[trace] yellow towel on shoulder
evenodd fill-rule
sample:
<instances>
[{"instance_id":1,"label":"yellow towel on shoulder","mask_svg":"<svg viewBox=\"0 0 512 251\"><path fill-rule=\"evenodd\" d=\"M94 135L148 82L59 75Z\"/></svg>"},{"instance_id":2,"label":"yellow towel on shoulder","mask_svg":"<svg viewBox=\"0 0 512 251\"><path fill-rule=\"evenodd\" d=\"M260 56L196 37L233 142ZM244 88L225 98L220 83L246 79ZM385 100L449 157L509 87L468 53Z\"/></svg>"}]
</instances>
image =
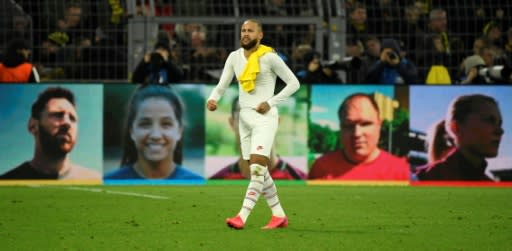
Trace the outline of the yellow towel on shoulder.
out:
<instances>
[{"instance_id":1,"label":"yellow towel on shoulder","mask_svg":"<svg viewBox=\"0 0 512 251\"><path fill-rule=\"evenodd\" d=\"M258 49L249 56L248 61L243 72L242 73L239 79L240 84L242 89L246 92L251 92L255 86L255 82L257 75L260 71L259 62L259 58L265 54L265 53L274 51L273 48L259 44Z\"/></svg>"}]
</instances>

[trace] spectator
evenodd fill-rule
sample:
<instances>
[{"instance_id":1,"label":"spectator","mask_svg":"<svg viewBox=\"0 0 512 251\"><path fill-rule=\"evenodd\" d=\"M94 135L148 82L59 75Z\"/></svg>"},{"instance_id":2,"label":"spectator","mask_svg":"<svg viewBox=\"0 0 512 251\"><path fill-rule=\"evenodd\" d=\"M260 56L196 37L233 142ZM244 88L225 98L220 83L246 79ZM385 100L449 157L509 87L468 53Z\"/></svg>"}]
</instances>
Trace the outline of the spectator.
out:
<instances>
[{"instance_id":1,"label":"spectator","mask_svg":"<svg viewBox=\"0 0 512 251\"><path fill-rule=\"evenodd\" d=\"M485 46L481 48L479 53L478 55L484 60L486 68L487 67L491 67L493 66L498 53L498 51L497 53L498 48L490 46Z\"/></svg>"},{"instance_id":2,"label":"spectator","mask_svg":"<svg viewBox=\"0 0 512 251\"><path fill-rule=\"evenodd\" d=\"M31 17L24 13L23 12L19 5L19 1L0 1L0 53L4 49L3 46L7 45L9 41L15 38L22 38L27 40L31 40L32 36L31 21Z\"/></svg>"},{"instance_id":3,"label":"spectator","mask_svg":"<svg viewBox=\"0 0 512 251\"><path fill-rule=\"evenodd\" d=\"M67 46L61 50L65 53L65 63L61 66L65 68L67 77L71 78L75 78L77 73L80 69L78 64L82 55L82 50L89 48L92 44L93 27L89 27L89 24L85 17L83 5L80 1L67 1L64 5L63 13L58 18L55 25L56 30L67 35L69 39Z\"/></svg>"},{"instance_id":4,"label":"spectator","mask_svg":"<svg viewBox=\"0 0 512 251\"><path fill-rule=\"evenodd\" d=\"M483 34L485 38L489 41L490 45L495 47L502 48L503 48L502 28L500 23L494 20L489 22L484 26L483 30Z\"/></svg>"},{"instance_id":5,"label":"spectator","mask_svg":"<svg viewBox=\"0 0 512 251\"><path fill-rule=\"evenodd\" d=\"M321 61L321 54L315 51L311 51L304 56L304 60L306 65L306 69L297 73L299 80L303 83L341 83L343 82L338 76L337 72L333 69L327 66L323 65Z\"/></svg>"},{"instance_id":6,"label":"spectator","mask_svg":"<svg viewBox=\"0 0 512 251\"><path fill-rule=\"evenodd\" d=\"M273 44L275 48L277 48L283 53L287 55L291 55L293 51L293 47L298 44L313 44L315 33L315 25L294 25L270 24L266 26L266 35L264 39L264 43ZM299 5L292 4L291 1L281 0L264 0L263 7L263 16L270 16L287 17L294 16L298 17L303 16L313 16L313 12L306 3Z\"/></svg>"},{"instance_id":7,"label":"spectator","mask_svg":"<svg viewBox=\"0 0 512 251\"><path fill-rule=\"evenodd\" d=\"M350 59L349 63L341 63L340 66L341 69L345 70L347 77L347 83L364 83L370 65L365 58L365 47L362 41L355 38L348 38L346 42L346 56Z\"/></svg>"},{"instance_id":8,"label":"spectator","mask_svg":"<svg viewBox=\"0 0 512 251\"><path fill-rule=\"evenodd\" d=\"M0 62L0 83L16 82L19 83L35 82L39 82L39 75L37 70L34 66L29 60L31 52L31 48L25 40L21 39L13 39L9 44Z\"/></svg>"},{"instance_id":9,"label":"spectator","mask_svg":"<svg viewBox=\"0 0 512 251\"><path fill-rule=\"evenodd\" d=\"M305 55L313 51L314 50L310 44L299 44L298 46L294 47L290 58L291 58L291 62L290 63L292 68L294 72L299 72L304 71L307 69L307 65L305 61Z\"/></svg>"},{"instance_id":10,"label":"spectator","mask_svg":"<svg viewBox=\"0 0 512 251\"><path fill-rule=\"evenodd\" d=\"M69 41L69 36L65 33L56 31L49 34L43 42L36 52L34 56L34 62L35 62L43 80L64 78L69 74L69 70L65 66L69 59L64 49Z\"/></svg>"},{"instance_id":11,"label":"spectator","mask_svg":"<svg viewBox=\"0 0 512 251\"><path fill-rule=\"evenodd\" d=\"M505 46L505 55L507 59L507 64L510 66L512 66L512 27L510 27L507 32L507 40Z\"/></svg>"},{"instance_id":12,"label":"spectator","mask_svg":"<svg viewBox=\"0 0 512 251\"><path fill-rule=\"evenodd\" d=\"M125 8L120 0L102 1L94 4L88 5L88 13L95 13L87 19L89 24L87 26L91 32L88 34L90 38L90 44L84 43L84 46L79 47L79 53L77 53L77 66L74 72L74 78L85 80L121 80L125 81L129 75L127 71L128 54L126 31L127 14ZM129 55L135 57L133 52Z\"/></svg>"},{"instance_id":13,"label":"spectator","mask_svg":"<svg viewBox=\"0 0 512 251\"><path fill-rule=\"evenodd\" d=\"M405 6L404 13L405 19L400 22L400 34L399 38L403 41L405 46L405 50L409 52L408 57L412 60L417 60L416 53L416 47L420 38L424 36L423 24L421 18L421 10L417 7L413 5Z\"/></svg>"},{"instance_id":14,"label":"spectator","mask_svg":"<svg viewBox=\"0 0 512 251\"><path fill-rule=\"evenodd\" d=\"M183 72L172 60L170 56L171 54L171 49L167 40L162 40L155 44L153 52L145 54L144 58L137 66L133 74L132 81L133 83L146 84L167 84L180 82L183 78Z\"/></svg>"},{"instance_id":15,"label":"spectator","mask_svg":"<svg viewBox=\"0 0 512 251\"><path fill-rule=\"evenodd\" d=\"M458 38L451 37L447 28L448 20L446 11L442 9L434 9L430 11L429 17L428 30L422 39L420 39L417 49L417 63L423 66L419 72L420 79L424 80L428 71L432 66L441 65L449 69L450 76L456 76L457 64L462 61L462 57L461 53L465 48Z\"/></svg>"},{"instance_id":16,"label":"spectator","mask_svg":"<svg viewBox=\"0 0 512 251\"><path fill-rule=\"evenodd\" d=\"M81 2L77 1L67 1L64 7L62 14L58 18L55 25L55 30L68 34L69 38L69 42L77 47L85 47L90 46L93 27L88 27L89 25L88 21L83 17L85 17L84 12L85 12Z\"/></svg>"},{"instance_id":17,"label":"spectator","mask_svg":"<svg viewBox=\"0 0 512 251\"><path fill-rule=\"evenodd\" d=\"M365 51L366 61L368 65L372 65L377 61L380 59L381 49L381 44L380 40L376 37L374 36L370 36L365 42L365 46L366 50Z\"/></svg>"},{"instance_id":18,"label":"spectator","mask_svg":"<svg viewBox=\"0 0 512 251\"><path fill-rule=\"evenodd\" d=\"M356 40L362 43L362 42L366 40L367 36L374 33L370 28L367 22L367 9L365 5L361 3L357 2L352 5L349 11L349 16L347 24L347 40Z\"/></svg>"},{"instance_id":19,"label":"spectator","mask_svg":"<svg viewBox=\"0 0 512 251\"><path fill-rule=\"evenodd\" d=\"M181 62L183 62L186 70L186 75L194 81L208 79L209 77L206 71L210 68L217 68L220 62L223 62L227 55L225 48L218 48L210 46L210 39L209 32L205 25L197 23L189 23L185 24L176 24L176 43L181 55Z\"/></svg>"},{"instance_id":20,"label":"spectator","mask_svg":"<svg viewBox=\"0 0 512 251\"><path fill-rule=\"evenodd\" d=\"M128 74L126 68L127 56L125 51L126 49L122 44L116 43L115 37L106 34L102 32L99 32L98 36L93 40L91 46L84 47L81 49L80 56L78 59L79 66L74 73L75 77L80 79L97 80L113 79L120 80L126 79Z\"/></svg>"},{"instance_id":21,"label":"spectator","mask_svg":"<svg viewBox=\"0 0 512 251\"><path fill-rule=\"evenodd\" d=\"M460 83L463 84L484 84L487 82L484 77L483 77L479 74L479 70L483 67L485 67L485 63L483 59L478 55L474 55L469 57L464 60L463 65L464 72L465 74L464 79L462 79Z\"/></svg>"},{"instance_id":22,"label":"spectator","mask_svg":"<svg viewBox=\"0 0 512 251\"><path fill-rule=\"evenodd\" d=\"M384 39L381 46L380 59L370 67L365 83L397 84L412 84L417 82L417 70L415 65L406 58L402 58L400 55L401 50L397 41L393 39Z\"/></svg>"},{"instance_id":23,"label":"spectator","mask_svg":"<svg viewBox=\"0 0 512 251\"><path fill-rule=\"evenodd\" d=\"M480 55L481 53L482 48L487 47L489 47L489 43L490 44L487 38L482 36L483 37L478 37L474 40L473 44L473 48L472 49L473 55Z\"/></svg>"},{"instance_id":24,"label":"spectator","mask_svg":"<svg viewBox=\"0 0 512 251\"><path fill-rule=\"evenodd\" d=\"M221 48L211 47L207 46L206 33L201 31L193 31L191 34L191 49L189 57L189 61L191 65L191 76L198 78L195 80L204 80L208 78L207 70L214 68L216 64L223 61L227 57L227 53L225 49Z\"/></svg>"},{"instance_id":25,"label":"spectator","mask_svg":"<svg viewBox=\"0 0 512 251\"><path fill-rule=\"evenodd\" d=\"M399 34L399 23L403 19L399 19L401 12L401 4L398 4L396 0L372 0L367 2L368 10L368 14L369 18L368 23L378 34Z\"/></svg>"}]
</instances>

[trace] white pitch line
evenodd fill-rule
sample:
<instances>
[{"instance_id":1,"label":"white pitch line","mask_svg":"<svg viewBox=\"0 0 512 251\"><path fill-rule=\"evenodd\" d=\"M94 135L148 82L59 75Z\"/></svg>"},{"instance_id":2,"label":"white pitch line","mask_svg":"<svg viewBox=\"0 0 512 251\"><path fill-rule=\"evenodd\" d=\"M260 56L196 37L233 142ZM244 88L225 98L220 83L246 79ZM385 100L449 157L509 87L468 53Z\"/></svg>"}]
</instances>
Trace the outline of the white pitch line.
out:
<instances>
[{"instance_id":1,"label":"white pitch line","mask_svg":"<svg viewBox=\"0 0 512 251\"><path fill-rule=\"evenodd\" d=\"M155 195L146 194L131 192L114 191L97 188L76 187L70 186L72 187L63 187L66 189L71 190L75 190L93 192L100 193L104 192L108 194L121 195L139 197L164 200L168 199L168 197Z\"/></svg>"},{"instance_id":2,"label":"white pitch line","mask_svg":"<svg viewBox=\"0 0 512 251\"><path fill-rule=\"evenodd\" d=\"M125 195L130 196L142 197L156 199L164 199L162 200L168 199L168 197L162 196L153 195L130 192L113 191L105 190L106 193L111 194Z\"/></svg>"}]
</instances>

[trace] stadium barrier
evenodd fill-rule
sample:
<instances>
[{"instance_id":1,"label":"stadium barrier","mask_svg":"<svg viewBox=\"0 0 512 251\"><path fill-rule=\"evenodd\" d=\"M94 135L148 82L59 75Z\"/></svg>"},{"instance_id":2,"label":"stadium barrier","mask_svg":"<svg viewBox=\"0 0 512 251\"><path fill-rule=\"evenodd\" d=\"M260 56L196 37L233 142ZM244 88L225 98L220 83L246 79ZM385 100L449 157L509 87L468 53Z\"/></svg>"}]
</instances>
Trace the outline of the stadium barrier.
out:
<instances>
[{"instance_id":1,"label":"stadium barrier","mask_svg":"<svg viewBox=\"0 0 512 251\"><path fill-rule=\"evenodd\" d=\"M28 183L51 184L55 183L66 184L200 184L230 182L210 179L222 169L236 163L239 157L236 135L230 126L231 104L238 91L235 85L231 86L220 101L218 111L206 112L205 102L214 84L175 84L168 88L179 96L184 104L182 145L182 167L201 177L193 179L106 179L102 177L120 168L123 154L123 136L129 101L138 86L131 84L92 84L49 84L27 85L0 84L1 120L10 122L0 124L1 174L33 158L36 137L27 129L32 104L40 93L50 87L58 86L69 90L75 95L78 130L77 141L69 155L70 160L99 174L99 178L91 180L82 178L34 181ZM503 134L497 157L487 159L487 175L503 182L509 180L512 160L512 136L508 132L512 131L511 105L512 86L435 86L351 85L304 85L292 98L279 105L280 121L275 147L278 158L298 172L307 175L316 159L328 152L339 151L340 124L337 111L342 101L348 96L355 93L364 93L376 98L383 120L378 147L408 162L408 178L398 178L391 176L378 179L371 175L345 179L308 180L306 184L323 184L340 183L348 185L356 184L405 185L419 181L414 175L416 168L427 163L427 152L425 145L429 128L445 116L448 105L454 98L467 94L481 93L496 99L501 110ZM16 181L0 180L1 185L25 184L24 177ZM295 179L304 185L307 178L290 175L287 179Z\"/></svg>"}]
</instances>

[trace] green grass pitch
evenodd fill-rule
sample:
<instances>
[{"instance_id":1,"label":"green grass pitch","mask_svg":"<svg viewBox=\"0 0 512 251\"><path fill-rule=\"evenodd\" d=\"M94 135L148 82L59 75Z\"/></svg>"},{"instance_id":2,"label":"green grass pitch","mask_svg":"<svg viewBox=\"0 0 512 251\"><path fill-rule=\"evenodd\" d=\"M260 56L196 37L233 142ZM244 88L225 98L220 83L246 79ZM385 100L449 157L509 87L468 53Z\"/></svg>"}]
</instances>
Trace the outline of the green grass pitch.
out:
<instances>
[{"instance_id":1,"label":"green grass pitch","mask_svg":"<svg viewBox=\"0 0 512 251\"><path fill-rule=\"evenodd\" d=\"M278 184L278 190L281 201L290 219L290 226L286 229L265 231L260 229L270 219L270 211L262 197L258 203L243 230L234 230L226 227L224 219L238 213L246 185L169 186L38 186L34 187L18 186L0 187L0 250L271 250L512 250L512 189L491 187L399 187L377 186L311 186Z\"/></svg>"}]
</instances>

